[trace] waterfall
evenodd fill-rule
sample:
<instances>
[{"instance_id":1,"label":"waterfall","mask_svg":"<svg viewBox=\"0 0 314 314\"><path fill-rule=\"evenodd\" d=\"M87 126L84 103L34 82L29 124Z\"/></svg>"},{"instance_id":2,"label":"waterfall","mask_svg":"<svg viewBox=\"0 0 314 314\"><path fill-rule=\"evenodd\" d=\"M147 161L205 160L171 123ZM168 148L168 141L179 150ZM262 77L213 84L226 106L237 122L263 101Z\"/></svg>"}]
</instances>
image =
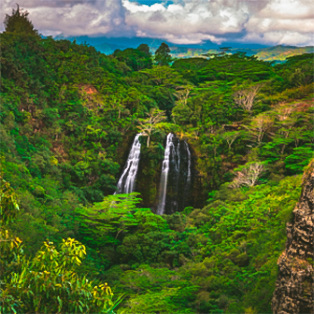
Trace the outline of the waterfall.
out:
<instances>
[{"instance_id":1,"label":"waterfall","mask_svg":"<svg viewBox=\"0 0 314 314\"><path fill-rule=\"evenodd\" d=\"M180 169L181 161L180 142L177 138L173 137L172 141L173 145L171 146L170 165L170 171L171 177L169 181L170 185L170 187L168 187L169 191L169 201L168 201L171 212L174 212L178 210L179 200L179 196L178 198L179 193L180 175L181 167Z\"/></svg>"},{"instance_id":2,"label":"waterfall","mask_svg":"<svg viewBox=\"0 0 314 314\"><path fill-rule=\"evenodd\" d=\"M173 213L179 210L183 210L189 202L189 198L191 185L191 154L188 143L185 141L181 141L173 134L169 133L167 136L166 145L162 167L159 191L158 205L156 213L160 215L167 213L168 214Z\"/></svg>"},{"instance_id":3,"label":"waterfall","mask_svg":"<svg viewBox=\"0 0 314 314\"><path fill-rule=\"evenodd\" d=\"M140 135L142 134L137 134L134 140L130 151L128 157L124 170L118 182L117 187L117 192L115 193L123 194L133 193L135 186L136 175L137 175L140 157L140 153L141 145L139 139Z\"/></svg>"},{"instance_id":4,"label":"waterfall","mask_svg":"<svg viewBox=\"0 0 314 314\"><path fill-rule=\"evenodd\" d=\"M187 157L187 168L186 181L184 187L184 195L182 207L184 208L188 201L188 197L190 193L191 183L191 154L188 143L185 141L184 140L184 145Z\"/></svg>"},{"instance_id":5,"label":"waterfall","mask_svg":"<svg viewBox=\"0 0 314 314\"><path fill-rule=\"evenodd\" d=\"M189 187L191 182L191 153L189 147L189 146L185 140L184 143L187 154L188 159L187 162L187 178L186 187Z\"/></svg>"},{"instance_id":6,"label":"waterfall","mask_svg":"<svg viewBox=\"0 0 314 314\"><path fill-rule=\"evenodd\" d=\"M172 142L174 135L170 133L167 136L166 146L164 155L164 159L162 165L162 169L160 182L159 195L159 203L157 209L157 214L160 215L164 214L166 202L167 187L169 170L170 168L170 159L171 147L173 147L173 140Z\"/></svg>"}]
</instances>

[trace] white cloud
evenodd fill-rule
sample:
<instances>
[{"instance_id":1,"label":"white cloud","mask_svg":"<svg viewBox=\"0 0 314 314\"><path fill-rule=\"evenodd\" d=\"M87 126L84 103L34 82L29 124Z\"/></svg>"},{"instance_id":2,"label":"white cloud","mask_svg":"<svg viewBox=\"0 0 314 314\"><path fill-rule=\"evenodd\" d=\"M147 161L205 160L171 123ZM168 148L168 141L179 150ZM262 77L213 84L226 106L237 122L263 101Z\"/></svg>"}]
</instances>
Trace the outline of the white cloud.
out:
<instances>
[{"instance_id":1,"label":"white cloud","mask_svg":"<svg viewBox=\"0 0 314 314\"><path fill-rule=\"evenodd\" d=\"M124 21L125 9L120 0L78 0L61 0L57 1L49 0L25 0L19 3L21 8L25 8L30 14L29 16L35 27L41 33L45 35L55 35L59 34L70 35L83 35L106 34L113 34L121 32L125 34L129 31L127 26ZM12 9L16 7L16 0L5 0L3 8L5 13L10 14Z\"/></svg>"},{"instance_id":2,"label":"white cloud","mask_svg":"<svg viewBox=\"0 0 314 314\"><path fill-rule=\"evenodd\" d=\"M259 12L259 16L266 18L269 16L273 18L288 19L310 19L314 18L314 5L313 1L305 0L274 0L268 4L264 9Z\"/></svg>"},{"instance_id":3,"label":"white cloud","mask_svg":"<svg viewBox=\"0 0 314 314\"><path fill-rule=\"evenodd\" d=\"M313 37L312 35L308 34L301 34L297 32L290 32L284 31L286 32L268 32L264 34L259 33L251 33L246 36L242 40L242 41L246 41L258 43L264 43L280 45L292 45L301 46L312 45L314 44Z\"/></svg>"},{"instance_id":4,"label":"white cloud","mask_svg":"<svg viewBox=\"0 0 314 314\"><path fill-rule=\"evenodd\" d=\"M156 4L150 6L137 4L128 0L123 0L123 4L126 9L126 23L136 31L138 36L142 36L163 38L175 43L199 43L205 40L210 40L214 42L220 43L225 33L238 33L243 31L244 24L248 21L249 15L248 7L245 2L241 2L226 0L214 0L210 1L198 0L193 0L177 1L176 3L168 5Z\"/></svg>"},{"instance_id":5,"label":"white cloud","mask_svg":"<svg viewBox=\"0 0 314 314\"><path fill-rule=\"evenodd\" d=\"M166 1L144 5L137 3L132 0L23 0L19 5L30 12L30 17L36 29L44 35L98 35L119 36L133 35L144 37L162 38L175 43L199 43L205 40L209 40L219 43L225 40L230 40L233 35L243 41L251 41L272 44L304 45L313 44L314 24L314 1L310 0L175 0L171 2ZM15 6L16 0L3 0L2 11L9 14Z\"/></svg>"},{"instance_id":6,"label":"white cloud","mask_svg":"<svg viewBox=\"0 0 314 314\"><path fill-rule=\"evenodd\" d=\"M273 44L304 45L314 45L314 40L313 36L314 32L314 2L306 0L273 0L266 5L263 9L252 15L246 26L247 34L243 40L253 40L266 43Z\"/></svg>"},{"instance_id":7,"label":"white cloud","mask_svg":"<svg viewBox=\"0 0 314 314\"><path fill-rule=\"evenodd\" d=\"M137 4L128 0L123 0L123 4L127 10L126 17L127 24L134 28L143 31L153 37L163 36L163 34L171 33L179 38L186 36L191 38L190 34L198 34L198 38L209 36L214 37L223 34L227 32L232 33L240 32L243 28L243 24L248 20L248 11L245 3L242 4L235 1L216 0L210 1L188 0L180 3L172 4L166 7L160 4L156 4L151 6ZM164 18L160 19L153 18L158 14Z\"/></svg>"}]
</instances>

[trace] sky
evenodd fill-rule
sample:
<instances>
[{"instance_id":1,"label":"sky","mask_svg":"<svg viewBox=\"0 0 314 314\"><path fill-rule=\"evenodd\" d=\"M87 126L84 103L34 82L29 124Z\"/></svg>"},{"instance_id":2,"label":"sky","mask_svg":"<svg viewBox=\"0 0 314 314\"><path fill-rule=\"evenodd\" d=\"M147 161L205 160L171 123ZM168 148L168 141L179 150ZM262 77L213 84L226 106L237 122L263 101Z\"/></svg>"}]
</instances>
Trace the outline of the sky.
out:
<instances>
[{"instance_id":1,"label":"sky","mask_svg":"<svg viewBox=\"0 0 314 314\"><path fill-rule=\"evenodd\" d=\"M294 45L299 46L314 45L314 0L136 0L1 0L2 21L6 14L10 14L18 1L20 7L28 11L35 28L43 35L83 36L132 37L146 37L163 39L176 44L198 44L208 40L218 44L226 42L257 43L269 45ZM3 23L0 30L4 30Z\"/></svg>"}]
</instances>

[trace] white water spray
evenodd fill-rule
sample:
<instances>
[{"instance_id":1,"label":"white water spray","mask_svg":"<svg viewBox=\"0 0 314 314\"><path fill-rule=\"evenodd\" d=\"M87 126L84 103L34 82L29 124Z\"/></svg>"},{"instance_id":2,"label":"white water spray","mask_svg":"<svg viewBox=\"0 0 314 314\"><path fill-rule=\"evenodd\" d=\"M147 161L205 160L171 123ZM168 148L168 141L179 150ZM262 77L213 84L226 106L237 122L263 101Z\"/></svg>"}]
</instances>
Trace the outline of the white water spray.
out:
<instances>
[{"instance_id":1,"label":"white water spray","mask_svg":"<svg viewBox=\"0 0 314 314\"><path fill-rule=\"evenodd\" d=\"M166 202L167 185L168 181L168 177L170 166L170 155L171 149L174 145L173 144L173 139L174 135L170 133L167 136L166 146L164 156L164 160L163 160L161 176L159 192L159 203L157 209L157 214L160 215L164 214Z\"/></svg>"},{"instance_id":2,"label":"white water spray","mask_svg":"<svg viewBox=\"0 0 314 314\"><path fill-rule=\"evenodd\" d=\"M187 153L188 158L187 179L186 185L188 188L191 182L191 153L189 147L189 146L185 140L184 142Z\"/></svg>"},{"instance_id":3,"label":"white water spray","mask_svg":"<svg viewBox=\"0 0 314 314\"><path fill-rule=\"evenodd\" d=\"M141 144L139 140L140 135L142 134L137 134L134 140L123 172L118 182L117 187L117 192L115 193L122 194L128 194L133 192L135 187L135 182L139 164L140 158L140 154Z\"/></svg>"}]
</instances>

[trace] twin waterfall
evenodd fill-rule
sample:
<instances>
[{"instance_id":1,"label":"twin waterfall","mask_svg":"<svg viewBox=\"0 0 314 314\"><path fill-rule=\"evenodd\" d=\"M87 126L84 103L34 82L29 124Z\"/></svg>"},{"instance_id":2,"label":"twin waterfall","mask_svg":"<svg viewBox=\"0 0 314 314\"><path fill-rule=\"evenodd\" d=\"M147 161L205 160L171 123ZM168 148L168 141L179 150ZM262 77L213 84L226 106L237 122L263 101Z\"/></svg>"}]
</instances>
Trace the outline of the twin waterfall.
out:
<instances>
[{"instance_id":1,"label":"twin waterfall","mask_svg":"<svg viewBox=\"0 0 314 314\"><path fill-rule=\"evenodd\" d=\"M135 188L135 182L138 170L139 163L140 159L140 152L141 144L139 140L140 135L142 134L137 134L134 140L130 151L128 157L124 170L119 180L117 185L117 189L116 193L121 194L128 194L134 192Z\"/></svg>"},{"instance_id":2,"label":"twin waterfall","mask_svg":"<svg viewBox=\"0 0 314 314\"><path fill-rule=\"evenodd\" d=\"M164 213L166 202L167 187L169 171L170 169L170 155L172 150L172 156L174 151L173 138L174 137L172 133L169 133L167 137L166 145L162 167L160 183L159 192L159 201L157 209L157 214L160 215L164 214Z\"/></svg>"},{"instance_id":3,"label":"twin waterfall","mask_svg":"<svg viewBox=\"0 0 314 314\"><path fill-rule=\"evenodd\" d=\"M183 209L188 205L191 186L191 153L188 145L186 141L182 141L176 138L174 134L170 133L167 136L165 149L159 185L159 191L156 210L157 215L170 214ZM130 193L135 191L135 182L139 166L141 145L139 141L141 134L137 134L134 140L125 166L117 185L117 193L121 194Z\"/></svg>"},{"instance_id":4,"label":"twin waterfall","mask_svg":"<svg viewBox=\"0 0 314 314\"><path fill-rule=\"evenodd\" d=\"M160 215L165 214L170 214L183 209L188 205L188 195L190 194L191 184L191 153L188 145L186 141L181 141L172 134L171 133L167 135L166 145L162 167L159 191L159 200L156 213Z\"/></svg>"}]
</instances>

